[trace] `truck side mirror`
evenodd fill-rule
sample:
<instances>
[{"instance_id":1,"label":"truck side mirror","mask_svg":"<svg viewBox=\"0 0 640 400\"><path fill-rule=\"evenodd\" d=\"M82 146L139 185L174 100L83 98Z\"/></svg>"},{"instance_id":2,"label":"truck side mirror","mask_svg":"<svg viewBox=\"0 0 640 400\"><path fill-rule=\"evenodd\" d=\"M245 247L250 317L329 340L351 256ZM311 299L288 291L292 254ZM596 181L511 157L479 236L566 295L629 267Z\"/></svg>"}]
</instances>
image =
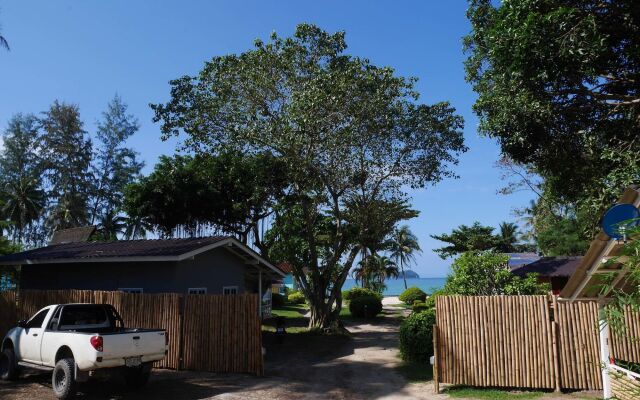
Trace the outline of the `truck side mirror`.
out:
<instances>
[{"instance_id":1,"label":"truck side mirror","mask_svg":"<svg viewBox=\"0 0 640 400\"><path fill-rule=\"evenodd\" d=\"M18 322L17 326L21 328L27 328L27 321L23 319L23 320L18 321Z\"/></svg>"}]
</instances>

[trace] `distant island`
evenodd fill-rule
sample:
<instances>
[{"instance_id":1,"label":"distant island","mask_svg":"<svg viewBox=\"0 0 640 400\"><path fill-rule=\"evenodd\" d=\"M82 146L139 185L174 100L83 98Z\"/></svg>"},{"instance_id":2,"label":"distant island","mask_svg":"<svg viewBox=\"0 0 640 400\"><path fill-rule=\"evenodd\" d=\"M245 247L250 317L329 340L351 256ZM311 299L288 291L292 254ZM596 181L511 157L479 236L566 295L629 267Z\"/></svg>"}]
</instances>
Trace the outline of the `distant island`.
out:
<instances>
[{"instance_id":1,"label":"distant island","mask_svg":"<svg viewBox=\"0 0 640 400\"><path fill-rule=\"evenodd\" d=\"M404 275L407 279L420 278L420 276L415 272L411 270L406 270L405 272L404 270ZM403 278L403 274L401 272L398 279L402 279Z\"/></svg>"}]
</instances>

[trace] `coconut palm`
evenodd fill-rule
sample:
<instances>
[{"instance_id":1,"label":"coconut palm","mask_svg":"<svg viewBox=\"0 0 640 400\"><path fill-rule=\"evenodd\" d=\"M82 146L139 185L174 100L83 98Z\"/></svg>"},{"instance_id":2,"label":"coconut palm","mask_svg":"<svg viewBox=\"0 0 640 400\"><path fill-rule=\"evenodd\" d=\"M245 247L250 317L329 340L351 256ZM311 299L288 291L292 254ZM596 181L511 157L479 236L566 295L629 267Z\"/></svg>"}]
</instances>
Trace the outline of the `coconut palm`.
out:
<instances>
[{"instance_id":1,"label":"coconut palm","mask_svg":"<svg viewBox=\"0 0 640 400\"><path fill-rule=\"evenodd\" d=\"M147 232L152 229L152 225L146 221L143 217L137 216L133 217L129 216L126 219L126 227L124 233L124 237L128 240L140 239L146 237Z\"/></svg>"},{"instance_id":2,"label":"coconut palm","mask_svg":"<svg viewBox=\"0 0 640 400\"><path fill-rule=\"evenodd\" d=\"M358 282L362 282L362 286L369 289L380 292L384 291L384 283L385 279L397 278L399 275L399 270L397 266L392 260L385 256L381 256L377 254L373 253L361 261L353 271L353 277Z\"/></svg>"},{"instance_id":3,"label":"coconut palm","mask_svg":"<svg viewBox=\"0 0 640 400\"><path fill-rule=\"evenodd\" d=\"M106 240L117 240L119 235L126 231L127 225L127 221L125 217L119 214L113 210L108 210L104 215L100 217L98 227L97 229L102 238Z\"/></svg>"},{"instance_id":4,"label":"coconut palm","mask_svg":"<svg viewBox=\"0 0 640 400\"><path fill-rule=\"evenodd\" d=\"M399 264L403 279L405 290L407 286L404 267L409 265L415 261L415 253L421 251L417 238L411 231L407 225L403 225L403 226L395 230L390 241L389 246L390 256L394 259L396 264Z\"/></svg>"},{"instance_id":5,"label":"coconut palm","mask_svg":"<svg viewBox=\"0 0 640 400\"><path fill-rule=\"evenodd\" d=\"M2 213L3 217L9 220L12 226L14 244L22 241L25 230L28 226L38 219L45 203L45 194L43 190L39 188L39 184L38 179L26 176L22 176L13 181L6 183L2 195L4 202L2 209Z\"/></svg>"},{"instance_id":6,"label":"coconut palm","mask_svg":"<svg viewBox=\"0 0 640 400\"><path fill-rule=\"evenodd\" d=\"M514 223L506 222L502 222L499 226L500 231L499 233L500 251L507 253L515 251L519 233L518 226Z\"/></svg>"}]
</instances>

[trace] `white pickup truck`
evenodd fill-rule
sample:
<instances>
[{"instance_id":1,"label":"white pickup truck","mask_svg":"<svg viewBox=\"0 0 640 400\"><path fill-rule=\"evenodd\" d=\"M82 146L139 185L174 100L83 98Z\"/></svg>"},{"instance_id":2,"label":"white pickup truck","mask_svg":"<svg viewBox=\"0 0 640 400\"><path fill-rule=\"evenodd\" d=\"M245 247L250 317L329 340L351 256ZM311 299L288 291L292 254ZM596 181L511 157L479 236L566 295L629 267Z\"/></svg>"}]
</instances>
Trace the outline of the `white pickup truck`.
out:
<instances>
[{"instance_id":1,"label":"white pickup truck","mask_svg":"<svg viewBox=\"0 0 640 400\"><path fill-rule=\"evenodd\" d=\"M83 382L99 372L121 373L130 388L137 388L146 384L150 374L152 363L164 358L168 348L168 337L165 331L160 329L137 329L125 328L123 320L113 306L105 304L63 304L46 306L27 321L20 321L17 326L9 331L2 342L0 357L0 378L7 380L17 379L21 368L31 368L52 371L52 387L55 395L62 400L76 395L76 382Z\"/></svg>"}]
</instances>

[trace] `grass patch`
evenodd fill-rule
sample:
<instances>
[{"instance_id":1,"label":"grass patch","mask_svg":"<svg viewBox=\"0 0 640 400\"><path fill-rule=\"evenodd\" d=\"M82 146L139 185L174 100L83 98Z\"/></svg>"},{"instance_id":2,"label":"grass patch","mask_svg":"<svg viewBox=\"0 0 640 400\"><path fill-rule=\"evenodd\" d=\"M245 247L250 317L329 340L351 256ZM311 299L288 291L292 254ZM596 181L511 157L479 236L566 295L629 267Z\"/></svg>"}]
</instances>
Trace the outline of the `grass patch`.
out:
<instances>
[{"instance_id":1,"label":"grass patch","mask_svg":"<svg viewBox=\"0 0 640 400\"><path fill-rule=\"evenodd\" d=\"M429 381L433 379L433 371L432 366L428 364L409 362L404 362L396 367L396 371L405 378L408 382L422 382Z\"/></svg>"},{"instance_id":2,"label":"grass patch","mask_svg":"<svg viewBox=\"0 0 640 400\"><path fill-rule=\"evenodd\" d=\"M299 318L304 316L308 312L308 308L304 305L287 305L272 309L272 316L280 316L286 318Z\"/></svg>"},{"instance_id":3,"label":"grass patch","mask_svg":"<svg viewBox=\"0 0 640 400\"><path fill-rule=\"evenodd\" d=\"M543 396L545 392L525 391L514 391L495 389L466 387L462 386L454 386L444 389L444 393L448 394L451 398L460 398L486 400L504 400L517 399L521 400L536 399Z\"/></svg>"},{"instance_id":4,"label":"grass patch","mask_svg":"<svg viewBox=\"0 0 640 400\"><path fill-rule=\"evenodd\" d=\"M272 309L272 314L273 318L270 318L264 321L262 327L263 332L275 332L276 328L276 324L275 317L285 317L285 328L288 333L292 334L307 333L308 331L308 318L303 316L308 312L308 306L304 305L286 305L284 306Z\"/></svg>"}]
</instances>

